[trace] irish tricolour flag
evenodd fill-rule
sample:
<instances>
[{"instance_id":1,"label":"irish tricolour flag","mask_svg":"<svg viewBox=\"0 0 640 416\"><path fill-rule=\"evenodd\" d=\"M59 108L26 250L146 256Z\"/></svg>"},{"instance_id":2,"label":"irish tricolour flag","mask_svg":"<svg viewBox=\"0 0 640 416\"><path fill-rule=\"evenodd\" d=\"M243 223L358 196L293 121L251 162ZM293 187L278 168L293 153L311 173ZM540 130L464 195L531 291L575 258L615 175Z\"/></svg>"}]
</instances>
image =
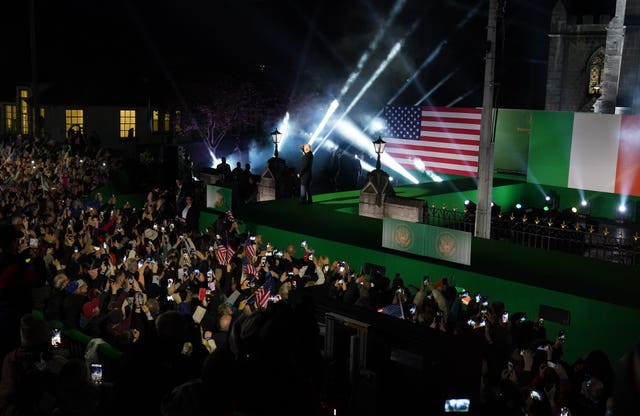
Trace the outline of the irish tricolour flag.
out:
<instances>
[{"instance_id":1,"label":"irish tricolour flag","mask_svg":"<svg viewBox=\"0 0 640 416\"><path fill-rule=\"evenodd\" d=\"M571 188L629 195L640 196L640 115L611 115L587 113L553 112L533 111L532 118L527 173L528 182Z\"/></svg>"}]
</instances>

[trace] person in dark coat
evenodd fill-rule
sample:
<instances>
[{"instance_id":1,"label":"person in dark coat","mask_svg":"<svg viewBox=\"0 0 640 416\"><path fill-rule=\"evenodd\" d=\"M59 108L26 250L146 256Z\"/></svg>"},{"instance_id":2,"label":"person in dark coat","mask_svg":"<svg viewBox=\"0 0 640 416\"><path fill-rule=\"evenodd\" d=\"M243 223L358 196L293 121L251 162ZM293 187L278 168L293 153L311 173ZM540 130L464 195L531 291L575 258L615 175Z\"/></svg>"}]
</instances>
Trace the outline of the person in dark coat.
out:
<instances>
[{"instance_id":1,"label":"person in dark coat","mask_svg":"<svg viewBox=\"0 0 640 416\"><path fill-rule=\"evenodd\" d=\"M313 154L311 150L311 145L307 143L301 146L303 153L301 160L300 169L298 175L300 179L300 190L301 204L312 204L311 184L312 180Z\"/></svg>"}]
</instances>

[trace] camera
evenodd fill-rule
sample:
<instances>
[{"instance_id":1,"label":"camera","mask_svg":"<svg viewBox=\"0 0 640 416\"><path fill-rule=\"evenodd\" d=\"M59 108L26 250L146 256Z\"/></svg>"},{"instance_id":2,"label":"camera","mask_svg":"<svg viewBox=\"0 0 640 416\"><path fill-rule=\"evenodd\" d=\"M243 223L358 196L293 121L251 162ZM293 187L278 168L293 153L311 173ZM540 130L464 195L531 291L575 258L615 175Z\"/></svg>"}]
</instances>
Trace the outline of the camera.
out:
<instances>
[{"instance_id":1,"label":"camera","mask_svg":"<svg viewBox=\"0 0 640 416\"><path fill-rule=\"evenodd\" d=\"M308 241L304 240L301 242L301 247L304 248L307 246L307 242Z\"/></svg>"},{"instance_id":2,"label":"camera","mask_svg":"<svg viewBox=\"0 0 640 416\"><path fill-rule=\"evenodd\" d=\"M51 344L54 348L58 348L60 347L62 342L61 337L61 331L59 328L55 328L51 330Z\"/></svg>"},{"instance_id":3,"label":"camera","mask_svg":"<svg viewBox=\"0 0 640 416\"><path fill-rule=\"evenodd\" d=\"M250 241L254 242L256 238L255 236L250 236L249 239Z\"/></svg>"},{"instance_id":4,"label":"camera","mask_svg":"<svg viewBox=\"0 0 640 416\"><path fill-rule=\"evenodd\" d=\"M161 228L161 232L164 233L165 232L165 228L163 225Z\"/></svg>"},{"instance_id":5,"label":"camera","mask_svg":"<svg viewBox=\"0 0 640 416\"><path fill-rule=\"evenodd\" d=\"M194 269L194 275L198 275L200 272L200 270L198 269Z\"/></svg>"},{"instance_id":6,"label":"camera","mask_svg":"<svg viewBox=\"0 0 640 416\"><path fill-rule=\"evenodd\" d=\"M265 266L267 258L266 260L266 256L263 256L261 259L261 261L260 266L263 267Z\"/></svg>"},{"instance_id":7,"label":"camera","mask_svg":"<svg viewBox=\"0 0 640 416\"><path fill-rule=\"evenodd\" d=\"M314 254L310 254L308 257L309 262L310 261L313 261L314 256L312 255Z\"/></svg>"},{"instance_id":8,"label":"camera","mask_svg":"<svg viewBox=\"0 0 640 416\"><path fill-rule=\"evenodd\" d=\"M92 383L96 384L100 384L102 383L103 375L102 364L98 363L92 363L91 366L91 372L90 374Z\"/></svg>"},{"instance_id":9,"label":"camera","mask_svg":"<svg viewBox=\"0 0 640 416\"><path fill-rule=\"evenodd\" d=\"M212 252L214 251L214 247L213 246L209 246L209 251Z\"/></svg>"},{"instance_id":10,"label":"camera","mask_svg":"<svg viewBox=\"0 0 640 416\"><path fill-rule=\"evenodd\" d=\"M430 281L429 278L429 276L424 276L423 282L424 286L428 286Z\"/></svg>"},{"instance_id":11,"label":"camera","mask_svg":"<svg viewBox=\"0 0 640 416\"><path fill-rule=\"evenodd\" d=\"M339 262L339 270L340 272L344 272L345 270L345 262Z\"/></svg>"}]
</instances>

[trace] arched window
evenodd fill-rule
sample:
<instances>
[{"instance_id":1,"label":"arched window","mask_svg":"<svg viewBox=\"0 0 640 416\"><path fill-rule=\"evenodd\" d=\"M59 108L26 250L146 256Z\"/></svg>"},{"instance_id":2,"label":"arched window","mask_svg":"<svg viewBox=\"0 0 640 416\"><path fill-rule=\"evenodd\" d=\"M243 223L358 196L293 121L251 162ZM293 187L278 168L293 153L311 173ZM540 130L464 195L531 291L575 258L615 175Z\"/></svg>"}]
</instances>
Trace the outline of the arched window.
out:
<instances>
[{"instance_id":1,"label":"arched window","mask_svg":"<svg viewBox=\"0 0 640 416\"><path fill-rule=\"evenodd\" d=\"M604 47L599 47L591 56L588 62L588 92L590 95L599 94L604 73Z\"/></svg>"}]
</instances>

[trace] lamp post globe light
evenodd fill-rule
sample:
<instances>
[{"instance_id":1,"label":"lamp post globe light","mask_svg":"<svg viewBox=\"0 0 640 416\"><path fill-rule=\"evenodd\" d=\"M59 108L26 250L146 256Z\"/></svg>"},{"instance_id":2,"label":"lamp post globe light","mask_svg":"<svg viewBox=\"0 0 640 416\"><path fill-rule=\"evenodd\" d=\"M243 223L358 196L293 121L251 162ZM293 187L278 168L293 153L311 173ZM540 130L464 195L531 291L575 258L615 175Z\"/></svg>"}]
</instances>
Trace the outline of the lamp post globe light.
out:
<instances>
[{"instance_id":1,"label":"lamp post globe light","mask_svg":"<svg viewBox=\"0 0 640 416\"><path fill-rule=\"evenodd\" d=\"M278 158L279 153L278 150L278 143L279 145L281 139L282 133L277 130L277 127L271 134L272 140L275 146L274 155L275 158Z\"/></svg>"},{"instance_id":2,"label":"lamp post globe light","mask_svg":"<svg viewBox=\"0 0 640 416\"><path fill-rule=\"evenodd\" d=\"M381 155L384 151L386 146L386 142L382 140L381 136L379 136L377 140L373 141L374 147L374 149L377 155L377 158L376 169L379 170L381 169Z\"/></svg>"}]
</instances>

